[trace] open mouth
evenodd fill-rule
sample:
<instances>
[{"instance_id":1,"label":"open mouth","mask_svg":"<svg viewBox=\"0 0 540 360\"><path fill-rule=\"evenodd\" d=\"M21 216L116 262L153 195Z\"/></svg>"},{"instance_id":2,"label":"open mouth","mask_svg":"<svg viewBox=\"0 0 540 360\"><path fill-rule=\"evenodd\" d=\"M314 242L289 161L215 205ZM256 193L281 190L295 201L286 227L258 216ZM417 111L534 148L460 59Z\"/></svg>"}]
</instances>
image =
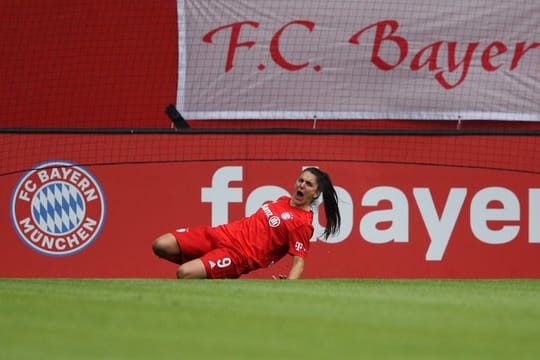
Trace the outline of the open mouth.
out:
<instances>
[{"instance_id":1,"label":"open mouth","mask_svg":"<svg viewBox=\"0 0 540 360\"><path fill-rule=\"evenodd\" d=\"M296 193L296 195L298 198L302 198L304 197L304 193L302 191L298 190Z\"/></svg>"}]
</instances>

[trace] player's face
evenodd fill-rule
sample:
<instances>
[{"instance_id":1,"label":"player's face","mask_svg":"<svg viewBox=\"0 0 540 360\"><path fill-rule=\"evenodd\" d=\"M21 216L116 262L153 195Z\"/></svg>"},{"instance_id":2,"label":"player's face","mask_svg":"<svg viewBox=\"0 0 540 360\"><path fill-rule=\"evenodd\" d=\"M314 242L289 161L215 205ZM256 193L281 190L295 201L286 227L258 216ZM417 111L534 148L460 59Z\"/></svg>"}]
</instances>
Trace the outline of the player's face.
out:
<instances>
[{"instance_id":1,"label":"player's face","mask_svg":"<svg viewBox=\"0 0 540 360\"><path fill-rule=\"evenodd\" d=\"M304 171L298 178L295 183L293 195L291 199L291 205L301 208L308 209L314 198L318 197L320 193L318 187L317 179L315 175L308 171Z\"/></svg>"}]
</instances>

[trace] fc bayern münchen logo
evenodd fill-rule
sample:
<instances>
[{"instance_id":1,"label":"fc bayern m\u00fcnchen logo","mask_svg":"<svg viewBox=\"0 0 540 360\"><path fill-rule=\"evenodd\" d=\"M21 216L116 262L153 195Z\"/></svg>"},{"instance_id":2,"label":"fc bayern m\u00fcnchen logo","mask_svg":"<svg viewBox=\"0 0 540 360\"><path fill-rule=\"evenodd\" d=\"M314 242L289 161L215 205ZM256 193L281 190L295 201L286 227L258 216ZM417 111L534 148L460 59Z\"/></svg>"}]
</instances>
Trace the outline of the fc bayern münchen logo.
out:
<instances>
[{"instance_id":1,"label":"fc bayern m\u00fcnchen logo","mask_svg":"<svg viewBox=\"0 0 540 360\"><path fill-rule=\"evenodd\" d=\"M25 174L19 181L12 195L11 202L11 216L14 227L19 237L31 248L40 253L52 256L65 256L74 254L88 247L96 238L103 227L105 216L105 202L102 189L99 184L89 171L82 167L70 162L62 161L53 161L40 164Z\"/></svg>"}]
</instances>

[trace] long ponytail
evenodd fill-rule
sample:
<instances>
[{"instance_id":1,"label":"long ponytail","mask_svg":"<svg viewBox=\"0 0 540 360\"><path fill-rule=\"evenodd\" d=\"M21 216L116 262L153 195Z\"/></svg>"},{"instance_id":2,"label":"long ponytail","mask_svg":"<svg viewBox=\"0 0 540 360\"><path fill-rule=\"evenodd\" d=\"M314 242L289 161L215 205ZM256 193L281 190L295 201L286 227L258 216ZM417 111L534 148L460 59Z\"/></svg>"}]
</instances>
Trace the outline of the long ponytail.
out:
<instances>
[{"instance_id":1,"label":"long ponytail","mask_svg":"<svg viewBox=\"0 0 540 360\"><path fill-rule=\"evenodd\" d=\"M322 194L324 207L326 216L326 226L323 235L324 239L328 239L328 237L338 232L341 222L341 216L339 210L337 193L328 174L315 167L305 168L304 171L308 171L314 175L317 178L318 188Z\"/></svg>"}]
</instances>

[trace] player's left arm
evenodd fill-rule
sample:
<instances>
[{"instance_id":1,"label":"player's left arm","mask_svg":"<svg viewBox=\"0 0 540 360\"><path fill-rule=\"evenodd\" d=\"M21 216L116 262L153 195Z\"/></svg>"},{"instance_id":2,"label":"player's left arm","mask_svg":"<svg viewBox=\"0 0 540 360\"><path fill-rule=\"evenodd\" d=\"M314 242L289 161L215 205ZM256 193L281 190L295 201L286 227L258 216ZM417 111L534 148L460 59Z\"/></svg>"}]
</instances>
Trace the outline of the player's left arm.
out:
<instances>
[{"instance_id":1,"label":"player's left arm","mask_svg":"<svg viewBox=\"0 0 540 360\"><path fill-rule=\"evenodd\" d=\"M289 253L293 258L291 267L289 273L288 277L280 277L293 280L301 278L304 271L304 267L305 263L304 259L308 253L309 245L309 240L313 234L313 228L310 223L305 225L297 228L291 235L289 239Z\"/></svg>"},{"instance_id":2,"label":"player's left arm","mask_svg":"<svg viewBox=\"0 0 540 360\"><path fill-rule=\"evenodd\" d=\"M304 269L304 263L305 265L304 258L303 258L299 256L293 256L293 259L291 268L288 277L291 280L298 279L302 276Z\"/></svg>"}]
</instances>

